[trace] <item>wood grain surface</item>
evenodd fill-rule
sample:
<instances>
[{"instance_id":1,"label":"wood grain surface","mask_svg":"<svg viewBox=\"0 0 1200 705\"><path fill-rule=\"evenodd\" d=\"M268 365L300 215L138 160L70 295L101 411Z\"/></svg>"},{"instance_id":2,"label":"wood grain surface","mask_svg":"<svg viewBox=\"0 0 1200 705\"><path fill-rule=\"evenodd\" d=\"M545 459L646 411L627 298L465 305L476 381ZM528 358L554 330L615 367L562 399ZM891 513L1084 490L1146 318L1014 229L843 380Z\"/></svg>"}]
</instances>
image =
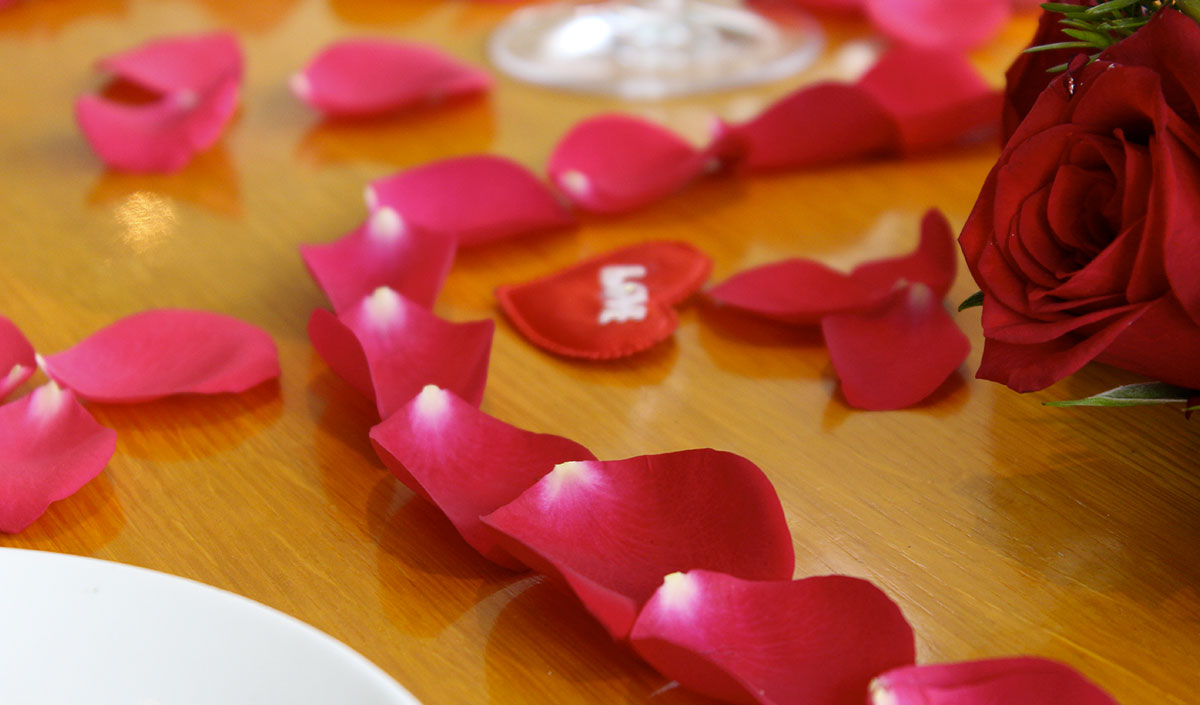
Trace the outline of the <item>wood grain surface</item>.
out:
<instances>
[{"instance_id":1,"label":"wood grain surface","mask_svg":"<svg viewBox=\"0 0 1200 705\"><path fill-rule=\"evenodd\" d=\"M326 304L296 254L299 243L330 241L358 224L367 180L440 157L479 152L504 154L540 171L556 138L583 116L618 109L655 119L699 141L713 115L741 118L801 83L839 74L838 48L867 29L849 20L829 21L830 45L819 68L765 88L652 104L629 104L535 88L500 78L492 95L367 123L325 123L288 93L287 78L319 48L335 38L365 34L423 40L483 66L487 33L513 9L502 3L411 0L28 0L0 16L0 312L16 321L43 354L58 351L118 317L152 307L196 307L235 315L269 330L281 349L282 379L240 395L89 408L119 435L116 455L102 475L18 536L0 536L0 545L95 556L193 578L264 602L330 633L381 666L427 703L700 703L610 640L574 600L539 578L493 567L463 543L448 522L385 471L366 441L375 411L316 356L304 332L309 313ZM915 628L921 662L1033 653L1071 663L1128 705L1194 704L1200 653L1200 428L1171 409L1061 410L1040 403L1095 393L1134 378L1097 364L1043 392L1024 396L973 378L982 344L977 310L955 315L974 343L968 363L925 404L900 412L859 412L843 403L819 334L746 319L691 302L672 341L634 358L599 365L558 359L530 346L499 314L492 291L501 284L527 280L617 246L654 239L688 239L714 256L714 282L752 265L790 256L811 256L840 267L914 247L920 214L935 205L960 227L998 150L991 144L933 156L754 178L712 177L659 204L622 217L584 217L579 228L461 252L434 310L452 320L494 318L498 325L483 410L520 427L572 437L605 459L705 446L737 452L759 464L778 488L794 536L798 576L841 572L874 580L898 601ZM247 79L240 113L220 143L177 175L143 176L107 172L72 124L72 100L102 83L90 67L96 58L160 35L225 27L239 34L247 56ZM1025 16L972 57L994 82L1031 33L1034 20ZM949 298L955 302L976 290L963 268Z\"/></svg>"}]
</instances>

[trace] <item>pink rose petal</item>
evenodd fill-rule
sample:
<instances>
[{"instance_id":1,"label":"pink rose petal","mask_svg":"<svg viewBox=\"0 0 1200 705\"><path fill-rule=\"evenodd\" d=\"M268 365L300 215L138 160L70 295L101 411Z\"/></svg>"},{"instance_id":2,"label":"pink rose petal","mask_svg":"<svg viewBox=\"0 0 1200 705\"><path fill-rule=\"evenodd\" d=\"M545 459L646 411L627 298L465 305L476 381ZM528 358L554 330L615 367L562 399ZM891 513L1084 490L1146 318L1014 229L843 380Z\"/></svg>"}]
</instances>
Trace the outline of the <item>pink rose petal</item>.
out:
<instances>
[{"instance_id":1,"label":"pink rose petal","mask_svg":"<svg viewBox=\"0 0 1200 705\"><path fill-rule=\"evenodd\" d=\"M890 671L878 677L872 685L870 705L986 705L1001 704L1040 705L1118 705L1116 700L1068 666L1042 658L1017 657L1001 659L905 667Z\"/></svg>"},{"instance_id":2,"label":"pink rose petal","mask_svg":"<svg viewBox=\"0 0 1200 705\"><path fill-rule=\"evenodd\" d=\"M116 435L114 431L99 425L70 392L50 382L23 398L0 407L0 532L15 533L22 531L44 513L51 503L69 497L101 472L115 451Z\"/></svg>"},{"instance_id":3,"label":"pink rose petal","mask_svg":"<svg viewBox=\"0 0 1200 705\"><path fill-rule=\"evenodd\" d=\"M35 351L16 325L6 318L0 315L0 400L2 400L23 383L32 375L36 366Z\"/></svg>"},{"instance_id":4,"label":"pink rose petal","mask_svg":"<svg viewBox=\"0 0 1200 705\"><path fill-rule=\"evenodd\" d=\"M432 306L454 261L456 247L452 237L407 228L398 220L389 218L393 211L381 210L376 216L336 241L326 244L300 246L301 255L310 272L330 301L336 312L342 312L379 287L386 286L402 294L411 301L427 307Z\"/></svg>"},{"instance_id":5,"label":"pink rose petal","mask_svg":"<svg viewBox=\"0 0 1200 705\"><path fill-rule=\"evenodd\" d=\"M381 418L386 419L406 404L428 384L434 384L453 391L476 407L482 401L495 322L488 320L460 323L448 322L389 288L382 287L337 317L322 309L316 310L310 319L308 332L315 349L337 374L365 395L375 400Z\"/></svg>"},{"instance_id":6,"label":"pink rose petal","mask_svg":"<svg viewBox=\"0 0 1200 705\"><path fill-rule=\"evenodd\" d=\"M296 96L315 108L334 117L366 117L396 112L416 105L437 102L447 98L484 92L490 88L492 81L487 73L458 61L436 48L419 44L381 39L351 39L333 43L321 50L304 69L293 77L291 87Z\"/></svg>"},{"instance_id":7,"label":"pink rose petal","mask_svg":"<svg viewBox=\"0 0 1200 705\"><path fill-rule=\"evenodd\" d=\"M883 33L904 43L920 47L963 50L981 44L996 35L1011 15L1011 0L892 0L865 0L865 7L868 17Z\"/></svg>"},{"instance_id":8,"label":"pink rose petal","mask_svg":"<svg viewBox=\"0 0 1200 705\"><path fill-rule=\"evenodd\" d=\"M754 119L738 125L721 125L716 141L718 149L741 153L738 169L752 172L814 167L875 157L895 151L899 142L898 128L894 119L876 99L857 86L835 83L822 83L800 89L775 103Z\"/></svg>"},{"instance_id":9,"label":"pink rose petal","mask_svg":"<svg viewBox=\"0 0 1200 705\"><path fill-rule=\"evenodd\" d=\"M560 463L575 460L595 460L594 454L570 439L520 429L483 413L450 391L429 384L405 406L371 430L370 437L377 454L399 479L415 492L434 502L448 517L466 541L487 558L508 567L519 568L523 566L495 544L495 534L484 526L478 518L512 501Z\"/></svg>"},{"instance_id":10,"label":"pink rose petal","mask_svg":"<svg viewBox=\"0 0 1200 705\"><path fill-rule=\"evenodd\" d=\"M262 329L232 317L208 312L172 309L158 309L131 315L103 328L69 349L44 358L45 374L85 399L101 402L120 403L140 402L177 394L209 394L241 392L278 376L280 372L276 345Z\"/></svg>"},{"instance_id":11,"label":"pink rose petal","mask_svg":"<svg viewBox=\"0 0 1200 705\"><path fill-rule=\"evenodd\" d=\"M741 272L709 290L707 295L717 302L782 322L801 324L815 323L828 314L868 309L878 304L899 286L917 281L928 287L938 301L945 296L955 277L957 260L954 236L944 215L932 208L922 219L920 244L912 254L868 262L858 266L847 275L812 260L793 259L762 266Z\"/></svg>"},{"instance_id":12,"label":"pink rose petal","mask_svg":"<svg viewBox=\"0 0 1200 705\"><path fill-rule=\"evenodd\" d=\"M76 103L76 117L82 131L97 154L109 166L116 169L145 172L178 170L187 164L195 154L213 146L235 111L242 77L242 56L234 36L224 33L162 39L99 61L100 68L112 72L119 81L129 82L157 96L152 102L134 104L118 102L98 95L84 95Z\"/></svg>"},{"instance_id":13,"label":"pink rose petal","mask_svg":"<svg viewBox=\"0 0 1200 705\"><path fill-rule=\"evenodd\" d=\"M678 319L672 306L681 302L698 289L708 277L712 264L708 256L687 243L663 241L637 244L585 260L566 269L527 283L498 287L496 294L502 308L517 329L533 343L556 354L587 359L612 359L635 354L667 339L677 327Z\"/></svg>"},{"instance_id":14,"label":"pink rose petal","mask_svg":"<svg viewBox=\"0 0 1200 705\"><path fill-rule=\"evenodd\" d=\"M587 119L574 127L556 146L548 165L549 177L570 200L582 209L603 213L617 213L629 211L663 198L679 190L705 171L710 158L670 131L650 122L625 115L604 115Z\"/></svg>"},{"instance_id":15,"label":"pink rose petal","mask_svg":"<svg viewBox=\"0 0 1200 705\"><path fill-rule=\"evenodd\" d=\"M562 580L616 639L627 637L640 606L656 591L664 574L698 568L716 570L748 579L789 580L794 569L794 549L780 502L768 478L751 462L735 454L702 449L612 461L584 461L563 463L512 502L481 519L499 532L499 546L532 568Z\"/></svg>"},{"instance_id":16,"label":"pink rose petal","mask_svg":"<svg viewBox=\"0 0 1200 705\"><path fill-rule=\"evenodd\" d=\"M913 663L915 652L913 632L897 605L875 586L864 580L843 576L823 576L794 581L755 582L706 571L669 574L639 615L630 637L633 649L660 672L688 688L727 702L772 705L862 705L871 679L884 670Z\"/></svg>"},{"instance_id":17,"label":"pink rose petal","mask_svg":"<svg viewBox=\"0 0 1200 705\"><path fill-rule=\"evenodd\" d=\"M857 83L892 116L900 132L899 149L907 155L965 143L991 140L997 132L1003 97L1001 92L990 87L961 52L897 46L889 50Z\"/></svg>"},{"instance_id":18,"label":"pink rose petal","mask_svg":"<svg viewBox=\"0 0 1200 705\"><path fill-rule=\"evenodd\" d=\"M865 311L834 314L823 317L821 325L833 366L839 378L846 401L853 407L872 410L897 409L916 404L934 392L964 361L971 344L927 285L917 282L897 291L875 308Z\"/></svg>"},{"instance_id":19,"label":"pink rose petal","mask_svg":"<svg viewBox=\"0 0 1200 705\"><path fill-rule=\"evenodd\" d=\"M384 209L390 209L394 214L386 217L398 219L404 226L453 235L461 246L470 246L572 224L573 218L548 187L522 166L508 159L489 155L475 155L444 160L413 168L373 182L368 189L368 205L374 219Z\"/></svg>"}]
</instances>

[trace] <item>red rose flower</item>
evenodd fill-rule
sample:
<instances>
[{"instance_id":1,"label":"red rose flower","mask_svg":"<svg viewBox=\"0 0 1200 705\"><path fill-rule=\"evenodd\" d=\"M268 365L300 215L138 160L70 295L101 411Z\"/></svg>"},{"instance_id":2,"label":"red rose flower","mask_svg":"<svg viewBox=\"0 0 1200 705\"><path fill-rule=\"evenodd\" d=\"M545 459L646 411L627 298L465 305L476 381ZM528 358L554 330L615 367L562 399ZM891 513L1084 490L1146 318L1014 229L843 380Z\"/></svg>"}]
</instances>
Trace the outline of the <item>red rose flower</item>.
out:
<instances>
[{"instance_id":1,"label":"red rose flower","mask_svg":"<svg viewBox=\"0 0 1200 705\"><path fill-rule=\"evenodd\" d=\"M1003 104L1002 123L1002 143L1007 142L1048 84L1057 76L1047 70L1067 62L1082 50L1076 49L1057 49L1048 51L1024 52L1018 56L1006 72L1006 85ZM1034 47L1075 40L1062 32L1061 22L1063 15L1043 10L1036 31L1028 47ZM1061 0L1067 4L1086 4L1081 0Z\"/></svg>"},{"instance_id":2,"label":"red rose flower","mask_svg":"<svg viewBox=\"0 0 1200 705\"><path fill-rule=\"evenodd\" d=\"M970 271L983 291L984 356L977 377L1005 383L1019 392L1045 388L1094 359L1183 387L1200 388L1200 72L1200 24L1174 10L1162 10L1139 32L1102 53L1096 62L1051 81L1002 151L959 238Z\"/></svg>"}]
</instances>

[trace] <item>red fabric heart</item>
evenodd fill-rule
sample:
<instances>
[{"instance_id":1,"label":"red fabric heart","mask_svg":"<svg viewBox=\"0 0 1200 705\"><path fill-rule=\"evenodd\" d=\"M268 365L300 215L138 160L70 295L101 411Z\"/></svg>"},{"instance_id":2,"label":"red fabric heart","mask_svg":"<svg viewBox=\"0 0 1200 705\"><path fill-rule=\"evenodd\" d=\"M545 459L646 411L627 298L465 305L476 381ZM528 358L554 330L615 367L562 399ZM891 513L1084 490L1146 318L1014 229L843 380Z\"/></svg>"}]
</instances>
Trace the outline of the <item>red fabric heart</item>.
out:
<instances>
[{"instance_id":1,"label":"red fabric heart","mask_svg":"<svg viewBox=\"0 0 1200 705\"><path fill-rule=\"evenodd\" d=\"M208 312L173 309L144 311L119 320L96 332L73 347L43 359L46 374L84 399L112 403L134 403L177 394L213 394L245 391L280 374L277 349L269 335L257 327L232 317Z\"/></svg>"},{"instance_id":2,"label":"red fabric heart","mask_svg":"<svg viewBox=\"0 0 1200 705\"><path fill-rule=\"evenodd\" d=\"M995 704L1048 705L1118 705L1116 700L1068 666L1045 659L1029 657L1013 658L905 667L890 671L878 677L871 687L871 705L991 705Z\"/></svg>"},{"instance_id":3,"label":"red fabric heart","mask_svg":"<svg viewBox=\"0 0 1200 705\"><path fill-rule=\"evenodd\" d=\"M564 582L617 640L627 637L641 605L652 596L667 573L698 568L718 571L753 580L790 580L795 566L792 541L778 496L768 478L752 462L731 453L701 449L612 461L584 461L563 463L510 503L481 519L498 532L498 545L530 567Z\"/></svg>"},{"instance_id":4,"label":"red fabric heart","mask_svg":"<svg viewBox=\"0 0 1200 705\"><path fill-rule=\"evenodd\" d=\"M35 351L16 325L6 318L0 315L0 400L2 400L23 383L32 375L36 366Z\"/></svg>"},{"instance_id":5,"label":"red fabric heart","mask_svg":"<svg viewBox=\"0 0 1200 705\"><path fill-rule=\"evenodd\" d=\"M481 402L486 382L494 324L491 320L457 323L446 321L387 287L382 287L338 316L320 308L312 313L308 326L308 333L313 346L334 372L376 403L381 418L386 419L406 404L428 384L435 384L451 390L475 406Z\"/></svg>"},{"instance_id":6,"label":"red fabric heart","mask_svg":"<svg viewBox=\"0 0 1200 705\"><path fill-rule=\"evenodd\" d=\"M602 115L585 120L572 128L555 147L548 165L549 176L562 192L580 208L599 213L618 213L632 210L672 194L703 173L713 159L670 131L654 123L626 115Z\"/></svg>"},{"instance_id":7,"label":"red fabric heart","mask_svg":"<svg viewBox=\"0 0 1200 705\"><path fill-rule=\"evenodd\" d=\"M76 117L82 131L95 151L108 166L120 170L147 172L175 171L186 165L195 154L212 146L234 113L242 80L243 58L235 37L227 32L160 39L100 61L99 68L156 95L158 99L144 104L125 104L96 95L84 95L76 102Z\"/></svg>"},{"instance_id":8,"label":"red fabric heart","mask_svg":"<svg viewBox=\"0 0 1200 705\"><path fill-rule=\"evenodd\" d=\"M494 533L482 524L479 518L509 503L563 461L595 460L595 456L582 446L566 438L522 430L486 414L448 390L428 384L411 402L372 429L369 436L380 459L404 484L439 507L470 545L492 561L518 570L524 566L497 546Z\"/></svg>"},{"instance_id":9,"label":"red fabric heart","mask_svg":"<svg viewBox=\"0 0 1200 705\"><path fill-rule=\"evenodd\" d=\"M315 108L333 117L366 117L391 113L421 104L433 103L449 98L484 92L490 88L492 81L487 73L458 61L436 48L419 44L379 39L350 39L333 43L320 51L303 70L294 75L290 85L296 96Z\"/></svg>"},{"instance_id":10,"label":"red fabric heart","mask_svg":"<svg viewBox=\"0 0 1200 705\"><path fill-rule=\"evenodd\" d=\"M727 702L769 705L862 705L870 680L886 669L912 664L915 657L914 634L897 605L869 581L843 576L823 576L794 581L749 581L718 573L696 570L668 575L641 612L629 638L635 651L664 675L693 690Z\"/></svg>"},{"instance_id":11,"label":"red fabric heart","mask_svg":"<svg viewBox=\"0 0 1200 705\"><path fill-rule=\"evenodd\" d=\"M0 407L0 532L15 533L22 531L44 513L51 503L70 496L100 473L115 452L116 433L98 424L76 400L74 394L50 382L23 398Z\"/></svg>"},{"instance_id":12,"label":"red fabric heart","mask_svg":"<svg viewBox=\"0 0 1200 705\"><path fill-rule=\"evenodd\" d=\"M330 301L335 311L339 313L352 306L381 286L386 286L402 294L409 300L426 307L432 306L454 261L456 247L453 236L431 233L406 227L398 220L391 219L389 210L381 210L371 219L332 243L300 246L301 255L309 271Z\"/></svg>"},{"instance_id":13,"label":"red fabric heart","mask_svg":"<svg viewBox=\"0 0 1200 705\"><path fill-rule=\"evenodd\" d=\"M387 218L408 227L454 236L460 246L471 246L573 224L574 218L551 190L524 167L508 159L490 155L474 155L443 160L413 168L373 182L367 189L367 205L374 219L386 208L392 212Z\"/></svg>"},{"instance_id":14,"label":"red fabric heart","mask_svg":"<svg viewBox=\"0 0 1200 705\"><path fill-rule=\"evenodd\" d=\"M701 286L711 271L712 263L709 257L687 243L661 241L634 245L585 260L564 270L524 284L499 287L496 292L501 307L517 329L533 343L555 354L590 359L611 359L632 355L668 338L677 326L678 320L673 306L683 301Z\"/></svg>"}]
</instances>

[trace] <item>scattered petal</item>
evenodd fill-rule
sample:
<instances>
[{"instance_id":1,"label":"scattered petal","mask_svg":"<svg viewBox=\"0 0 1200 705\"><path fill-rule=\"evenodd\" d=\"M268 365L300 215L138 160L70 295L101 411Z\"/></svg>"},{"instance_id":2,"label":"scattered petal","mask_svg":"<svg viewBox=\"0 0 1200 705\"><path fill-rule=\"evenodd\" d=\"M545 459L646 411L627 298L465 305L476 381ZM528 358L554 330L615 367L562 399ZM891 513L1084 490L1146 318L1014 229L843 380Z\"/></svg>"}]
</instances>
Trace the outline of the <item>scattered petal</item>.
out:
<instances>
[{"instance_id":1,"label":"scattered petal","mask_svg":"<svg viewBox=\"0 0 1200 705\"><path fill-rule=\"evenodd\" d=\"M648 121L626 115L603 115L580 122L558 143L550 159L548 170L551 179L567 197L581 209L603 213L617 213L629 211L663 198L679 190L706 170L710 158L670 131Z\"/></svg>"},{"instance_id":2,"label":"scattered petal","mask_svg":"<svg viewBox=\"0 0 1200 705\"><path fill-rule=\"evenodd\" d=\"M693 690L728 702L779 705L861 705L871 679L886 669L912 664L915 656L914 634L897 605L869 581L843 576L823 576L794 581L754 582L712 572L698 570L668 575L638 617L630 637L634 650L664 675Z\"/></svg>"},{"instance_id":3,"label":"scattered petal","mask_svg":"<svg viewBox=\"0 0 1200 705\"><path fill-rule=\"evenodd\" d=\"M1003 99L1002 93L992 88L961 52L897 46L885 53L870 71L863 76L858 85L880 104L892 116L899 131L899 148L902 153L912 154L993 139L998 130Z\"/></svg>"},{"instance_id":4,"label":"scattered petal","mask_svg":"<svg viewBox=\"0 0 1200 705\"><path fill-rule=\"evenodd\" d=\"M130 171L153 172L175 171L186 165L195 154L213 146L235 111L242 78L242 55L234 36L225 32L160 39L100 61L98 67L113 74L117 80L133 84L156 97L152 102L136 104L121 103L98 95L84 95L76 102L76 118L86 138L103 161L112 168Z\"/></svg>"},{"instance_id":5,"label":"scattered petal","mask_svg":"<svg viewBox=\"0 0 1200 705\"><path fill-rule=\"evenodd\" d=\"M870 20L885 34L903 43L919 47L962 50L977 46L996 35L1009 18L1012 10L1011 0L956 0L950 3L943 0L865 0L865 9Z\"/></svg>"},{"instance_id":6,"label":"scattered petal","mask_svg":"<svg viewBox=\"0 0 1200 705\"><path fill-rule=\"evenodd\" d=\"M396 112L416 105L434 103L449 98L484 92L490 88L492 80L486 72L462 63L437 48L419 44L380 39L351 39L333 43L319 52L302 71L292 76L291 87L296 95L314 108L334 117L369 117Z\"/></svg>"},{"instance_id":7,"label":"scattered petal","mask_svg":"<svg viewBox=\"0 0 1200 705\"><path fill-rule=\"evenodd\" d=\"M632 355L668 338L677 326L678 320L672 306L683 301L701 286L711 272L712 262L706 255L687 243L662 241L634 245L585 260L566 269L528 283L498 287L496 294L502 308L517 329L533 343L556 354L589 359L610 359Z\"/></svg>"},{"instance_id":8,"label":"scattered petal","mask_svg":"<svg viewBox=\"0 0 1200 705\"><path fill-rule=\"evenodd\" d=\"M1118 705L1116 700L1069 666L1045 659L1030 657L1017 657L1001 659L904 667L884 673L872 683L870 705L990 705L994 703L1018 703L1025 705Z\"/></svg>"},{"instance_id":9,"label":"scattered petal","mask_svg":"<svg viewBox=\"0 0 1200 705\"><path fill-rule=\"evenodd\" d=\"M373 212L390 207L406 225L433 232L454 235L461 246L476 245L542 230L563 227L574 223L573 218L548 187L522 166L508 159L489 155L477 155L443 160L414 168L373 182L368 192L368 203L374 203Z\"/></svg>"},{"instance_id":10,"label":"scattered petal","mask_svg":"<svg viewBox=\"0 0 1200 705\"><path fill-rule=\"evenodd\" d=\"M865 310L876 306L900 286L914 282L926 285L938 301L943 297L953 282L957 266L957 255L953 233L946 218L934 208L922 218L920 244L912 254L859 264L850 274L844 274L813 260L792 259L766 265L741 272L709 290L708 296L717 302L768 318L794 324L812 324L829 314Z\"/></svg>"},{"instance_id":11,"label":"scattered petal","mask_svg":"<svg viewBox=\"0 0 1200 705\"><path fill-rule=\"evenodd\" d=\"M389 287L415 303L428 307L432 306L454 261L456 247L452 237L423 232L405 226L393 210L385 208L375 212L372 218L338 240L328 244L300 246L301 255L311 274L328 298L336 312L342 312L382 285Z\"/></svg>"},{"instance_id":12,"label":"scattered petal","mask_svg":"<svg viewBox=\"0 0 1200 705\"><path fill-rule=\"evenodd\" d=\"M19 533L44 513L51 503L69 497L101 472L115 451L116 435L114 431L99 425L77 401L73 393L49 382L23 398L0 407L0 532Z\"/></svg>"},{"instance_id":13,"label":"scattered petal","mask_svg":"<svg viewBox=\"0 0 1200 705\"><path fill-rule=\"evenodd\" d=\"M34 349L15 324L5 317L0 316L0 400L2 400L23 383L33 374L36 364Z\"/></svg>"},{"instance_id":14,"label":"scattered petal","mask_svg":"<svg viewBox=\"0 0 1200 705\"><path fill-rule=\"evenodd\" d=\"M479 517L509 503L563 461L596 460L589 450L566 438L523 430L487 415L448 390L429 384L412 401L371 430L370 437L377 453L390 470L413 491L431 500L444 512L468 543L489 559L514 569L523 565L496 546L494 533L481 524Z\"/></svg>"},{"instance_id":15,"label":"scattered petal","mask_svg":"<svg viewBox=\"0 0 1200 705\"><path fill-rule=\"evenodd\" d=\"M128 316L98 331L71 348L45 358L44 367L46 374L84 399L112 403L140 402L178 394L209 394L241 392L280 375L276 345L263 330L235 318L209 312L173 309L157 309Z\"/></svg>"},{"instance_id":16,"label":"scattered petal","mask_svg":"<svg viewBox=\"0 0 1200 705\"><path fill-rule=\"evenodd\" d=\"M792 541L778 496L766 475L748 460L730 453L701 449L612 461L586 461L562 463L514 501L481 519L499 532L499 546L537 571L561 579L616 639L627 637L640 607L657 589L664 575L681 570L708 569L755 580L788 580L795 569Z\"/></svg>"},{"instance_id":17,"label":"scattered petal","mask_svg":"<svg viewBox=\"0 0 1200 705\"><path fill-rule=\"evenodd\" d=\"M388 287L381 287L338 316L322 309L314 311L308 325L309 337L318 353L335 372L362 393L375 401L381 418L386 419L410 401L429 383L448 389L475 406L481 402L486 382L494 324L491 320L457 323L446 321Z\"/></svg>"},{"instance_id":18,"label":"scattered petal","mask_svg":"<svg viewBox=\"0 0 1200 705\"><path fill-rule=\"evenodd\" d=\"M746 123L734 125L720 124L716 143L732 145L717 148L742 154L737 166L742 170L753 172L816 167L877 157L894 151L899 141L898 127L894 119L877 100L857 86L837 83L820 83L799 90L786 96Z\"/></svg>"},{"instance_id":19,"label":"scattered petal","mask_svg":"<svg viewBox=\"0 0 1200 705\"><path fill-rule=\"evenodd\" d=\"M857 408L876 410L903 408L918 403L934 392L959 366L969 353L970 343L926 284L913 283L895 292L877 307L866 311L834 314L822 318L822 329L832 362L848 404Z\"/></svg>"}]
</instances>

